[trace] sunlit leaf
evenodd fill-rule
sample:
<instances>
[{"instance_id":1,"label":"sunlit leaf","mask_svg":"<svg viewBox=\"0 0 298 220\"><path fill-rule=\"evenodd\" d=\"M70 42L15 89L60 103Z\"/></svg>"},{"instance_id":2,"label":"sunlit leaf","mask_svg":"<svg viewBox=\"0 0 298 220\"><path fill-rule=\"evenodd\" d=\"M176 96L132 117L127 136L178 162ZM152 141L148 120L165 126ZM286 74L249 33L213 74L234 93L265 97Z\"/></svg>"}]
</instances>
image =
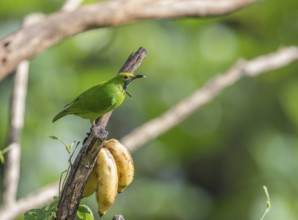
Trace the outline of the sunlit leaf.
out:
<instances>
[{"instance_id":1,"label":"sunlit leaf","mask_svg":"<svg viewBox=\"0 0 298 220\"><path fill-rule=\"evenodd\" d=\"M3 164L5 160L4 157L3 153L0 149L0 164Z\"/></svg>"},{"instance_id":2,"label":"sunlit leaf","mask_svg":"<svg viewBox=\"0 0 298 220\"><path fill-rule=\"evenodd\" d=\"M58 197L54 197L52 203L39 209L34 209L27 211L24 215L24 220L51 220L55 218L56 216L57 207L58 203Z\"/></svg>"},{"instance_id":3,"label":"sunlit leaf","mask_svg":"<svg viewBox=\"0 0 298 220\"><path fill-rule=\"evenodd\" d=\"M79 207L77 211L77 215L80 219L85 220L94 220L94 217L92 212L90 208L86 205L79 205Z\"/></svg>"}]
</instances>

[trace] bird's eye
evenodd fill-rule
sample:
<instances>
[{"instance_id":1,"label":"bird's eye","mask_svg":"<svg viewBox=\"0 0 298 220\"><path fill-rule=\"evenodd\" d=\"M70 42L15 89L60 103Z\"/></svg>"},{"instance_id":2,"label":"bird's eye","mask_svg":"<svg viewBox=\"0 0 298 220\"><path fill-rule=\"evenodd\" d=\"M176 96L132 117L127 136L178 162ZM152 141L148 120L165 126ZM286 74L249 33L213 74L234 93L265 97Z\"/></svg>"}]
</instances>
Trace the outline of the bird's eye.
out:
<instances>
[{"instance_id":1,"label":"bird's eye","mask_svg":"<svg viewBox=\"0 0 298 220\"><path fill-rule=\"evenodd\" d=\"M126 76L123 76L123 79L126 80L128 79L128 76L124 75Z\"/></svg>"}]
</instances>

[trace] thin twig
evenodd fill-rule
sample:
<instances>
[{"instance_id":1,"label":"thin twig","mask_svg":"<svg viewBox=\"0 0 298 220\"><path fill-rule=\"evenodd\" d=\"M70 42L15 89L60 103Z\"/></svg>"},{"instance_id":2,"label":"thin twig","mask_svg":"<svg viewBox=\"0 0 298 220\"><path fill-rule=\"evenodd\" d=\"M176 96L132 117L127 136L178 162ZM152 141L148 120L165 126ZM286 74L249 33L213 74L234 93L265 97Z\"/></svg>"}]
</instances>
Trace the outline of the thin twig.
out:
<instances>
[{"instance_id":1,"label":"thin twig","mask_svg":"<svg viewBox=\"0 0 298 220\"><path fill-rule=\"evenodd\" d=\"M265 72L283 67L297 60L298 58L298 47L294 46L280 49L273 53L258 57L250 61L245 61L243 60L238 62L229 70L227 72L212 79L202 87L194 91L190 96L183 100L161 115L149 121L137 128L121 139L121 142L132 151L134 151L145 143L164 133L182 121L203 105L215 98L224 89L233 84L241 78L247 76L256 76Z\"/></svg>"},{"instance_id":2,"label":"thin twig","mask_svg":"<svg viewBox=\"0 0 298 220\"><path fill-rule=\"evenodd\" d=\"M3 206L12 205L16 200L17 191L18 187L20 171L20 137L22 130L24 122L25 105L27 92L27 84L29 72L29 62L25 60L20 63L15 74L12 97L11 97L9 133L8 142L8 148L9 150L6 155L6 160L4 173L3 188ZM33 24L37 21L35 16L28 16L24 21L24 26L27 26Z\"/></svg>"},{"instance_id":3,"label":"thin twig","mask_svg":"<svg viewBox=\"0 0 298 220\"><path fill-rule=\"evenodd\" d=\"M253 3L258 0L210 0L206 1L190 0L125 0L110 0L81 7L71 11L60 11L52 14L36 24L28 27L24 27L0 41L0 80L16 68L21 61L29 58L50 47L66 38L93 28L98 28L114 26L125 24L138 20L151 19L164 19L184 17L200 17L217 16L233 12Z\"/></svg>"},{"instance_id":4,"label":"thin twig","mask_svg":"<svg viewBox=\"0 0 298 220\"><path fill-rule=\"evenodd\" d=\"M265 217L270 210L271 209L271 205L269 193L267 188L264 184L263 186L263 188L266 198L266 207L264 212L263 215L262 215L260 220L264 220Z\"/></svg>"}]
</instances>

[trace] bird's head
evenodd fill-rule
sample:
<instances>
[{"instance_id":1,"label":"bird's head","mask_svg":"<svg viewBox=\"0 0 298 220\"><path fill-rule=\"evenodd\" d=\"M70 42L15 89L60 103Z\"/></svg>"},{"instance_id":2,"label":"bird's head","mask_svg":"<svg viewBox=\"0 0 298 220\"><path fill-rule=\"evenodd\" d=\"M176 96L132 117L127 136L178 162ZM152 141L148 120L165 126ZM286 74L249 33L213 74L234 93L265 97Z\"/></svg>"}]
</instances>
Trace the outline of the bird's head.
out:
<instances>
[{"instance_id":1,"label":"bird's head","mask_svg":"<svg viewBox=\"0 0 298 220\"><path fill-rule=\"evenodd\" d=\"M136 75L132 73L124 72L122 72L117 75L119 76L117 76L123 86L123 88L127 94L131 97L131 95L126 91L128 90L126 90L129 84L130 83L134 80L136 79L145 77L144 75L138 74Z\"/></svg>"}]
</instances>

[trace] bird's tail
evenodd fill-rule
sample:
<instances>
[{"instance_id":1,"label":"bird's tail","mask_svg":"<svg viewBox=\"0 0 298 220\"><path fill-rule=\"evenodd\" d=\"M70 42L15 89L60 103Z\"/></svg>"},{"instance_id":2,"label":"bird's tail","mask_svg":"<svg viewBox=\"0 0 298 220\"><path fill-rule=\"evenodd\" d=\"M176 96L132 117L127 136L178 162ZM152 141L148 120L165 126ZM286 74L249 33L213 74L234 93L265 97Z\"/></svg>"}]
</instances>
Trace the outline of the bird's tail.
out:
<instances>
[{"instance_id":1,"label":"bird's tail","mask_svg":"<svg viewBox=\"0 0 298 220\"><path fill-rule=\"evenodd\" d=\"M52 123L53 121L53 123L62 117L66 116L68 113L64 110L60 112L53 118Z\"/></svg>"}]
</instances>

